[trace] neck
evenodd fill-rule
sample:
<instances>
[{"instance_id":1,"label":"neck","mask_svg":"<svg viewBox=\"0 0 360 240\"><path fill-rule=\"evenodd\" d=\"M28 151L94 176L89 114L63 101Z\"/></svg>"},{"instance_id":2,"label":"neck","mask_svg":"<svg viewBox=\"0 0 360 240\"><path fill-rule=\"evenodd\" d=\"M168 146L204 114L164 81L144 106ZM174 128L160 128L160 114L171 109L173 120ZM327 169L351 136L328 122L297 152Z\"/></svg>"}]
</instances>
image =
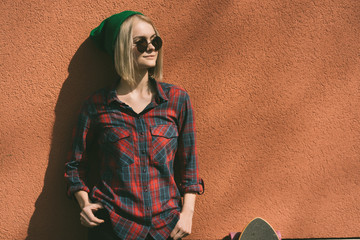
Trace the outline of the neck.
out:
<instances>
[{"instance_id":1,"label":"neck","mask_svg":"<svg viewBox=\"0 0 360 240\"><path fill-rule=\"evenodd\" d=\"M148 81L149 75L147 70L142 72L137 72L135 76L135 81L134 88L141 89L149 88L148 87Z\"/></svg>"},{"instance_id":2,"label":"neck","mask_svg":"<svg viewBox=\"0 0 360 240\"><path fill-rule=\"evenodd\" d=\"M149 76L148 71L143 71L145 72L137 72L135 78L135 82L136 83L132 84L127 81L120 81L120 82L117 88L117 92L120 94L126 94L132 92L151 92L151 89L149 85L149 79L148 81Z\"/></svg>"}]
</instances>

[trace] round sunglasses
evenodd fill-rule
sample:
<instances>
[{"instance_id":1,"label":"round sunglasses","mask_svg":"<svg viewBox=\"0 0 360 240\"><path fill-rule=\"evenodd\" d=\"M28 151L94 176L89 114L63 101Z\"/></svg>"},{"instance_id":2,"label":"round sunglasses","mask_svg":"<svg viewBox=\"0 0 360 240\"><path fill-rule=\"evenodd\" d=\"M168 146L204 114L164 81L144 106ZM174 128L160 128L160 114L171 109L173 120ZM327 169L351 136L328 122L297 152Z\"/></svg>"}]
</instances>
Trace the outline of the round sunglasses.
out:
<instances>
[{"instance_id":1,"label":"round sunglasses","mask_svg":"<svg viewBox=\"0 0 360 240\"><path fill-rule=\"evenodd\" d=\"M150 42L149 44L147 40L145 37L141 37L140 39L133 43L136 45L137 49L140 53L144 53L148 48L148 45L151 43L154 47L156 52L157 51L162 47L162 40L159 36L155 36Z\"/></svg>"}]
</instances>

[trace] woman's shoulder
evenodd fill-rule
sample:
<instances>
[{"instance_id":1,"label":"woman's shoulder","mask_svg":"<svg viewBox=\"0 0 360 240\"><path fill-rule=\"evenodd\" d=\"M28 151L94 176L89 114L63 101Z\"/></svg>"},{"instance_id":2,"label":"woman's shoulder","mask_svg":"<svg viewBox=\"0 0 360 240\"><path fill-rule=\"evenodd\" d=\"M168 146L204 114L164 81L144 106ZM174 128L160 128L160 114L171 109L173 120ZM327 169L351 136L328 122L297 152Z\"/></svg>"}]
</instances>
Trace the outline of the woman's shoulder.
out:
<instances>
[{"instance_id":1,"label":"woman's shoulder","mask_svg":"<svg viewBox=\"0 0 360 240\"><path fill-rule=\"evenodd\" d=\"M100 103L105 102L108 98L109 95L111 91L109 88L102 88L95 91L89 95L87 97L85 100L86 102L91 103Z\"/></svg>"},{"instance_id":2,"label":"woman's shoulder","mask_svg":"<svg viewBox=\"0 0 360 240\"><path fill-rule=\"evenodd\" d=\"M188 94L186 90L182 87L174 84L163 82L159 82L160 85L166 95L170 96L176 94L174 95L188 96Z\"/></svg>"},{"instance_id":3,"label":"woman's shoulder","mask_svg":"<svg viewBox=\"0 0 360 240\"><path fill-rule=\"evenodd\" d=\"M108 97L110 92L108 88L103 88L98 90L97 90L85 98L80 109L80 112L87 115L92 116L96 115L101 109L104 109L108 101L109 97Z\"/></svg>"},{"instance_id":4,"label":"woman's shoulder","mask_svg":"<svg viewBox=\"0 0 360 240\"><path fill-rule=\"evenodd\" d=\"M83 108L96 109L98 109L102 107L103 106L105 106L108 101L111 91L107 88L104 88L97 90L86 97L84 101L83 102Z\"/></svg>"}]
</instances>

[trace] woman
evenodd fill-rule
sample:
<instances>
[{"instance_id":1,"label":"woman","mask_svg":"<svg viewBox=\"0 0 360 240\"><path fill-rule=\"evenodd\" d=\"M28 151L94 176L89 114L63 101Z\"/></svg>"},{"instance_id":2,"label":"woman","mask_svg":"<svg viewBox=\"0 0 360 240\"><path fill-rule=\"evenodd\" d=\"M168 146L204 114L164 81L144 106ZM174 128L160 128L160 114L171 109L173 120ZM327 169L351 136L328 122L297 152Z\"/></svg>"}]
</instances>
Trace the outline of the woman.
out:
<instances>
[{"instance_id":1,"label":"woman","mask_svg":"<svg viewBox=\"0 0 360 240\"><path fill-rule=\"evenodd\" d=\"M105 19L90 35L99 48L113 56L119 79L111 89L103 89L88 98L82 107L77 127L75 127L73 145L69 160L66 164L65 177L68 184L68 195L76 197L81 209L80 218L81 224L89 228L89 239L179 239L190 234L195 203L195 194L203 193L203 181L199 178L195 142L195 132L192 107L187 93L182 89L173 85L160 82L162 75L162 41L158 32L149 18L138 12L125 11ZM99 155L98 159L101 163L100 172L100 179L90 191L86 183L86 154L90 147L98 148ZM174 181L177 174L179 181Z\"/></svg>"}]
</instances>

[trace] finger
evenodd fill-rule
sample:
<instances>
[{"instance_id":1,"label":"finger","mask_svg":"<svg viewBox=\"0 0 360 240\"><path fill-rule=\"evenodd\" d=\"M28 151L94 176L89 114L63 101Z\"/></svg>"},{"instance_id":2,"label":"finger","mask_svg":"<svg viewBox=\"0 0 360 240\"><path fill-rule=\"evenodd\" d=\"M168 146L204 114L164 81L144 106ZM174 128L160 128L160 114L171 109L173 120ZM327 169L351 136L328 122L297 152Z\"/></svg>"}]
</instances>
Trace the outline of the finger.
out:
<instances>
[{"instance_id":1,"label":"finger","mask_svg":"<svg viewBox=\"0 0 360 240\"><path fill-rule=\"evenodd\" d=\"M87 225L92 227L94 226L98 226L100 224L104 222L104 220L98 218L93 215L92 211L90 211L90 214L93 216L91 217L87 211L83 210L80 214L82 218L83 218Z\"/></svg>"},{"instance_id":2,"label":"finger","mask_svg":"<svg viewBox=\"0 0 360 240\"><path fill-rule=\"evenodd\" d=\"M181 239L191 234L187 231L188 230L182 229L180 226L179 229L177 233L175 234L173 238L175 239L173 240Z\"/></svg>"},{"instance_id":3,"label":"finger","mask_svg":"<svg viewBox=\"0 0 360 240\"><path fill-rule=\"evenodd\" d=\"M81 225L84 225L82 226L90 228L98 226L98 224L92 223L87 221L83 219L80 220Z\"/></svg>"},{"instance_id":4,"label":"finger","mask_svg":"<svg viewBox=\"0 0 360 240\"><path fill-rule=\"evenodd\" d=\"M85 226L86 227L95 227L94 223L89 222L89 220L83 217L80 217L80 221L81 225Z\"/></svg>"},{"instance_id":5,"label":"finger","mask_svg":"<svg viewBox=\"0 0 360 240\"><path fill-rule=\"evenodd\" d=\"M97 227L99 224L91 222L89 222L85 220L84 220L80 222L82 223L81 224L86 227L92 228L93 227Z\"/></svg>"},{"instance_id":6,"label":"finger","mask_svg":"<svg viewBox=\"0 0 360 240\"><path fill-rule=\"evenodd\" d=\"M179 230L178 225L176 225L174 229L172 231L170 235L170 237L174 239L174 238L178 232Z\"/></svg>"},{"instance_id":7,"label":"finger","mask_svg":"<svg viewBox=\"0 0 360 240\"><path fill-rule=\"evenodd\" d=\"M183 236L184 238L183 233L182 231L178 231L174 237L172 238L175 240L181 239Z\"/></svg>"},{"instance_id":8,"label":"finger","mask_svg":"<svg viewBox=\"0 0 360 240\"><path fill-rule=\"evenodd\" d=\"M98 202L93 204L93 205L96 206L97 211L99 209L103 209L104 207L104 205L102 203Z\"/></svg>"},{"instance_id":9,"label":"finger","mask_svg":"<svg viewBox=\"0 0 360 240\"><path fill-rule=\"evenodd\" d=\"M83 209L83 211L82 211L90 223L91 222L96 223L96 224L100 224L104 222L104 220L97 218L94 214L92 209Z\"/></svg>"},{"instance_id":10,"label":"finger","mask_svg":"<svg viewBox=\"0 0 360 240\"><path fill-rule=\"evenodd\" d=\"M87 217L85 214L83 214L80 219L81 224L86 227L94 227L99 225L99 223L91 222Z\"/></svg>"}]
</instances>

